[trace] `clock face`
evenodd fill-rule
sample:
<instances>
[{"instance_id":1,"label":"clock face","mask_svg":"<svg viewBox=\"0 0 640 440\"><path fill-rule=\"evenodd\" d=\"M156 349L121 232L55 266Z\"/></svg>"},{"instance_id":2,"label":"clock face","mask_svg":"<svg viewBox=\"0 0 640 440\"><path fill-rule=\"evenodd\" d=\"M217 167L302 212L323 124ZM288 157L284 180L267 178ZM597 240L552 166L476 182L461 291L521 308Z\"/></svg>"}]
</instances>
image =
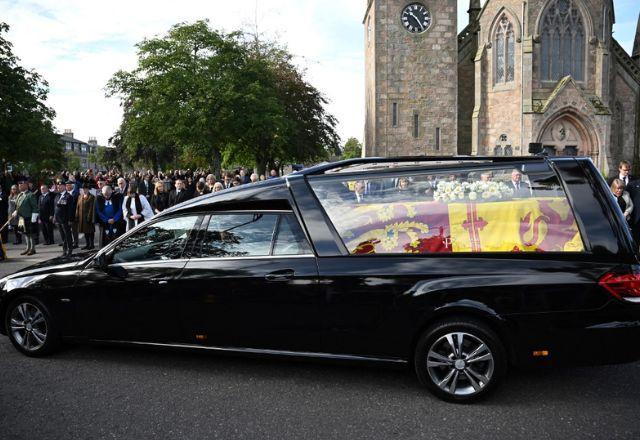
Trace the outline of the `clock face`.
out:
<instances>
[{"instance_id":1,"label":"clock face","mask_svg":"<svg viewBox=\"0 0 640 440\"><path fill-rule=\"evenodd\" d=\"M432 21L431 13L429 11L423 4L418 3L414 3L405 7L401 16L402 23L406 30L411 33L423 33L430 28Z\"/></svg>"}]
</instances>

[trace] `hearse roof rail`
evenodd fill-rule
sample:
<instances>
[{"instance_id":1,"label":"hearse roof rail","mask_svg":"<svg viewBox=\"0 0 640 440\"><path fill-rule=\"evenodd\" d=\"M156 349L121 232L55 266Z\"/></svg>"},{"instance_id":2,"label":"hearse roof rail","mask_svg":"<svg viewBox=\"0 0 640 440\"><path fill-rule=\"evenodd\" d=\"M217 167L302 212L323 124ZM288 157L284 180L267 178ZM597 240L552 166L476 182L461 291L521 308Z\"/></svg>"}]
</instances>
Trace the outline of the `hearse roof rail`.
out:
<instances>
[{"instance_id":1,"label":"hearse roof rail","mask_svg":"<svg viewBox=\"0 0 640 440\"><path fill-rule=\"evenodd\" d=\"M377 170L394 167L400 168L407 167L443 165L449 165L467 163L485 163L489 164L496 163L501 164L545 161L548 157L540 156L521 156L499 157L469 156L416 156L414 157L396 157L386 158L378 157L350 159L337 162L320 164L301 171L295 174L302 174L307 176L347 172Z\"/></svg>"}]
</instances>

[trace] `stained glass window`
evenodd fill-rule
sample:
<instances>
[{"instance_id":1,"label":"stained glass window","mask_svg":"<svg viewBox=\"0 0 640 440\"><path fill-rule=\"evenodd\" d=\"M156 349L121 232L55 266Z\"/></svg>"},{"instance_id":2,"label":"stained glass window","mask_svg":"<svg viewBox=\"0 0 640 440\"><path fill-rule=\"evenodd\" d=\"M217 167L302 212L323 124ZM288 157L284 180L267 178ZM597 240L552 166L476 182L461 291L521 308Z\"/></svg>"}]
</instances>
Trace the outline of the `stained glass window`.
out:
<instances>
[{"instance_id":1,"label":"stained glass window","mask_svg":"<svg viewBox=\"0 0 640 440\"><path fill-rule=\"evenodd\" d=\"M554 0L546 10L542 21L540 63L540 76L543 81L556 81L568 75L579 81L584 80L585 42L586 33L582 16L576 5L574 0Z\"/></svg>"},{"instance_id":2,"label":"stained glass window","mask_svg":"<svg viewBox=\"0 0 640 440\"><path fill-rule=\"evenodd\" d=\"M495 41L495 80L496 84L510 82L514 81L515 71L515 36L512 24L504 13L500 19L496 32Z\"/></svg>"}]
</instances>

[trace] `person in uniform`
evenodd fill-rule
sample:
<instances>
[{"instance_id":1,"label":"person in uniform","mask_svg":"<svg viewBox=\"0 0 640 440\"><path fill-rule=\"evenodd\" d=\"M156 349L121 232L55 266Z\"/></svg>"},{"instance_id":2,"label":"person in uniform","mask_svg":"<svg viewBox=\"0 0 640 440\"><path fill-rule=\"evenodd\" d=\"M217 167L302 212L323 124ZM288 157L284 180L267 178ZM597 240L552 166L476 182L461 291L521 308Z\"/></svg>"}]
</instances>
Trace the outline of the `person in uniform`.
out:
<instances>
[{"instance_id":1,"label":"person in uniform","mask_svg":"<svg viewBox=\"0 0 640 440\"><path fill-rule=\"evenodd\" d=\"M27 247L21 254L30 256L36 254L35 245L35 238L34 236L37 231L37 219L39 211L38 201L32 192L29 191L28 180L24 178L18 182L18 188L20 192L16 200L16 209L12 215L18 217L18 227L24 235Z\"/></svg>"},{"instance_id":2,"label":"person in uniform","mask_svg":"<svg viewBox=\"0 0 640 440\"><path fill-rule=\"evenodd\" d=\"M73 204L73 197L71 193L67 191L67 187L61 180L58 184L58 193L55 199L54 218L55 223L59 226L61 236L63 243L63 256L71 256L73 247L72 229L71 231L72 220L75 215L75 207ZM72 187L73 182L70 182Z\"/></svg>"},{"instance_id":3,"label":"person in uniform","mask_svg":"<svg viewBox=\"0 0 640 440\"><path fill-rule=\"evenodd\" d=\"M41 185L41 194L39 197L39 215L40 217L39 222L41 227L45 245L50 245L54 244L54 226L53 221L54 211L55 193L50 192L47 185Z\"/></svg>"}]
</instances>

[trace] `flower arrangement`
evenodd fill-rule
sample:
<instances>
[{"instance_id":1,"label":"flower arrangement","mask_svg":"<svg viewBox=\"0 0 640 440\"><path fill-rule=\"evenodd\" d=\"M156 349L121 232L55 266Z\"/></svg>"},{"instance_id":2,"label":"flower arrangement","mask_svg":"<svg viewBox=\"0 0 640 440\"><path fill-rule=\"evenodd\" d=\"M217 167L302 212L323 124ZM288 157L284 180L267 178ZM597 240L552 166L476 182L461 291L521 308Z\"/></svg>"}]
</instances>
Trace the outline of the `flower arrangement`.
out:
<instances>
[{"instance_id":1,"label":"flower arrangement","mask_svg":"<svg viewBox=\"0 0 640 440\"><path fill-rule=\"evenodd\" d=\"M434 193L434 200L446 203L451 202L468 200L469 201L493 201L497 200L508 199L513 196L514 192L509 186L502 182L486 181L465 182L451 181L440 181Z\"/></svg>"}]
</instances>

